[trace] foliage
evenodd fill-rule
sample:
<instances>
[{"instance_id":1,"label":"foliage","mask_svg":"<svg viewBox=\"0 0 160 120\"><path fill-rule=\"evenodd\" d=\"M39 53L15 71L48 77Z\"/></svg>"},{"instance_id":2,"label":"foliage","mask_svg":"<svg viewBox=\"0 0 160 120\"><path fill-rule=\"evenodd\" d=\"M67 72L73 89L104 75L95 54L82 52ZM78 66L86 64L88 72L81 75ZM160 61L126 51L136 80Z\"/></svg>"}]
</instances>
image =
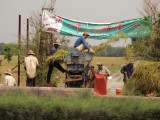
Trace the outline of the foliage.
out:
<instances>
[{"instance_id":1,"label":"foliage","mask_svg":"<svg viewBox=\"0 0 160 120\"><path fill-rule=\"evenodd\" d=\"M131 46L127 49L132 52L132 55L130 55L136 57L134 58L143 59L148 59L151 57L149 55L150 49L149 45L150 37L145 37L143 38L137 38L135 42L133 42L132 46Z\"/></svg>"},{"instance_id":2,"label":"foliage","mask_svg":"<svg viewBox=\"0 0 160 120\"><path fill-rule=\"evenodd\" d=\"M22 56L24 54L21 52L22 48L20 48L17 44L9 43L11 44L6 44L4 51L5 52L4 59L8 59L7 60L9 63L12 59L12 56L15 55L21 54L20 53L20 51ZM21 57L20 60L22 57L21 55Z\"/></svg>"},{"instance_id":3,"label":"foliage","mask_svg":"<svg viewBox=\"0 0 160 120\"><path fill-rule=\"evenodd\" d=\"M160 1L158 0L142 0L141 8L139 9L138 10L139 13L143 16L152 16L153 22L153 24L157 22L158 21L158 17L157 17L159 10Z\"/></svg>"},{"instance_id":4,"label":"foliage","mask_svg":"<svg viewBox=\"0 0 160 120\"><path fill-rule=\"evenodd\" d=\"M120 98L122 99L114 98L108 98L89 95L88 93L84 92L81 93L77 96L66 98L54 96L55 97L38 97L29 95L25 95L22 91L17 93L12 93L4 95L1 95L0 104L0 120L12 119L29 120L46 120L50 119L55 120L85 120L83 119L92 120L105 120L126 119L130 120L155 119L159 119L160 117L160 102L156 100L133 99L127 98Z\"/></svg>"},{"instance_id":5,"label":"foliage","mask_svg":"<svg viewBox=\"0 0 160 120\"><path fill-rule=\"evenodd\" d=\"M33 39L31 40L30 45L30 49L32 49L35 53L35 55L38 59L39 63L39 67L37 71L37 85L39 86L43 86L46 81L46 77L48 69L48 61L47 63L46 59L54 57L57 57L55 56L49 57L50 53L51 48L52 49L54 41L60 41L62 45L61 44L61 48L68 49L68 45L69 41L65 36L62 36L57 32L50 33L43 31L43 27L41 26L42 20L42 12L37 12L39 13L34 13L30 18L30 25L33 29L32 35L31 35ZM49 6L44 7L45 5L42 7L46 8L50 7L54 8L54 1L52 0ZM60 57L62 51L58 52L59 50L55 53L55 54ZM56 72L56 69L53 69L53 72ZM63 53L65 52L64 50Z\"/></svg>"},{"instance_id":6,"label":"foliage","mask_svg":"<svg viewBox=\"0 0 160 120\"><path fill-rule=\"evenodd\" d=\"M145 60L160 61L160 17L158 21L159 22L154 23L152 26L152 32L150 37L138 38L137 37L134 41L133 39L133 43L132 48L131 46L129 50L132 51L133 54L131 55L132 57Z\"/></svg>"},{"instance_id":7,"label":"foliage","mask_svg":"<svg viewBox=\"0 0 160 120\"><path fill-rule=\"evenodd\" d=\"M4 51L5 47L6 44L4 43L0 43L0 55L4 55Z\"/></svg>"},{"instance_id":8,"label":"foliage","mask_svg":"<svg viewBox=\"0 0 160 120\"><path fill-rule=\"evenodd\" d=\"M132 50L132 45L127 45L125 54L125 58L128 62L128 63L132 62L133 53Z\"/></svg>"},{"instance_id":9,"label":"foliage","mask_svg":"<svg viewBox=\"0 0 160 120\"><path fill-rule=\"evenodd\" d=\"M160 19L159 17L159 21L155 26L154 24L151 38L151 44L150 42L151 46L150 44L151 51L151 55L154 59L156 61L160 61Z\"/></svg>"},{"instance_id":10,"label":"foliage","mask_svg":"<svg viewBox=\"0 0 160 120\"><path fill-rule=\"evenodd\" d=\"M153 92L157 94L160 94L160 86L159 88L160 84L160 63L158 62L145 62L140 64L136 67L136 68L133 74L131 79L128 82L125 87L125 93L133 95L133 94L136 95L145 95L150 93Z\"/></svg>"}]
</instances>

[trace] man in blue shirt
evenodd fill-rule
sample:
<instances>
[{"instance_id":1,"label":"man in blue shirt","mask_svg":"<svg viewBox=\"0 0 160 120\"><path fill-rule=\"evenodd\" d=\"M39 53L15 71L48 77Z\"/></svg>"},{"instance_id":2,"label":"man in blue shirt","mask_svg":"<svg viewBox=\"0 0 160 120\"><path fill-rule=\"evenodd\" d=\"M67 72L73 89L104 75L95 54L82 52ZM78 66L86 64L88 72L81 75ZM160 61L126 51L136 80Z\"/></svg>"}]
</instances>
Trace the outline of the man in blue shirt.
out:
<instances>
[{"instance_id":1,"label":"man in blue shirt","mask_svg":"<svg viewBox=\"0 0 160 120\"><path fill-rule=\"evenodd\" d=\"M82 37L78 38L74 45L75 50L80 51L82 52L83 50L88 49L90 53L93 53L93 50L89 48L88 43L88 41L84 40L88 38L88 36L91 36L87 33L89 32L84 32Z\"/></svg>"},{"instance_id":2,"label":"man in blue shirt","mask_svg":"<svg viewBox=\"0 0 160 120\"><path fill-rule=\"evenodd\" d=\"M49 68L47 76L47 83L50 83L50 78L54 67L55 67L59 70L64 73L65 71L65 69L56 61L52 61L52 59L49 63ZM57 50L60 45L61 45L60 42L56 41L58 42L55 42L53 47L50 53L50 55L53 55Z\"/></svg>"}]
</instances>

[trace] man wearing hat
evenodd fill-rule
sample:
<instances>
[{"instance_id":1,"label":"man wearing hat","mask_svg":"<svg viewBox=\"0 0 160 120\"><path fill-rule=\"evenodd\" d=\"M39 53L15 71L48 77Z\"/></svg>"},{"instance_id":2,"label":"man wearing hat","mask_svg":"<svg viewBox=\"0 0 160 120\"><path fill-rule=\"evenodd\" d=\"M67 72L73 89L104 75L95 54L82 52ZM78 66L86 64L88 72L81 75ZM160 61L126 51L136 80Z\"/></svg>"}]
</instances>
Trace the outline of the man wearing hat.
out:
<instances>
[{"instance_id":1,"label":"man wearing hat","mask_svg":"<svg viewBox=\"0 0 160 120\"><path fill-rule=\"evenodd\" d=\"M109 70L104 66L103 65L102 63L99 63L97 64L98 68L97 74L104 74L106 78L107 81L107 76L111 75L110 74Z\"/></svg>"},{"instance_id":2,"label":"man wearing hat","mask_svg":"<svg viewBox=\"0 0 160 120\"><path fill-rule=\"evenodd\" d=\"M26 72L27 78L27 85L30 87L35 86L36 74L36 70L39 65L38 63L38 59L34 56L33 57L34 53L32 50L29 50L28 52L28 56L25 58L24 63L24 68Z\"/></svg>"},{"instance_id":3,"label":"man wearing hat","mask_svg":"<svg viewBox=\"0 0 160 120\"><path fill-rule=\"evenodd\" d=\"M64 73L65 71L65 69L56 61L52 61L52 59L49 63L49 68L47 76L47 83L50 83L50 80L53 69L55 67L59 70ZM50 53L50 55L52 55L56 52L60 45L61 45L59 41L56 41L54 44L54 45Z\"/></svg>"},{"instance_id":4,"label":"man wearing hat","mask_svg":"<svg viewBox=\"0 0 160 120\"><path fill-rule=\"evenodd\" d=\"M5 73L6 77L5 75L5 79L4 84L7 86L11 87L12 86L16 86L16 82L14 77L13 77L10 69L8 69Z\"/></svg>"},{"instance_id":5,"label":"man wearing hat","mask_svg":"<svg viewBox=\"0 0 160 120\"><path fill-rule=\"evenodd\" d=\"M89 49L88 42L89 41L84 40L88 38L88 36L91 36L87 33L89 32L84 32L82 37L78 38L74 45L75 50L80 51L82 52L83 50L88 49L90 53L93 53L93 51L90 47Z\"/></svg>"}]
</instances>

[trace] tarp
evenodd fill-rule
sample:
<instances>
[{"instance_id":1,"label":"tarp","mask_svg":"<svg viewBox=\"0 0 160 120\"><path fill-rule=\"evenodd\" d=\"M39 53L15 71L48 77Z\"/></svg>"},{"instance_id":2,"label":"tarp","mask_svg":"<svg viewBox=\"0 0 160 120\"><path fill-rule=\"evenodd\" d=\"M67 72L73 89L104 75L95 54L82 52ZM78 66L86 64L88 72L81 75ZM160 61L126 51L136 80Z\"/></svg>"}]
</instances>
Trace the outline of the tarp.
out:
<instances>
[{"instance_id":1,"label":"tarp","mask_svg":"<svg viewBox=\"0 0 160 120\"><path fill-rule=\"evenodd\" d=\"M94 94L97 95L107 95L107 90L106 77L105 78L104 74L95 74L95 81Z\"/></svg>"},{"instance_id":2,"label":"tarp","mask_svg":"<svg viewBox=\"0 0 160 120\"><path fill-rule=\"evenodd\" d=\"M141 37L150 36L151 34L152 24L151 26L152 21L151 17L148 17L147 21L144 17L136 19L127 20L119 22L113 23L95 23L81 22L64 18L53 14L49 12L44 10L43 12L42 19L42 25L44 30L48 32L60 32L60 34L70 36L82 36L83 32L88 32L90 35L90 39L97 39L101 40L102 39L115 38L118 34L119 33L125 33L129 38L134 37ZM122 37L124 37L123 35Z\"/></svg>"}]
</instances>

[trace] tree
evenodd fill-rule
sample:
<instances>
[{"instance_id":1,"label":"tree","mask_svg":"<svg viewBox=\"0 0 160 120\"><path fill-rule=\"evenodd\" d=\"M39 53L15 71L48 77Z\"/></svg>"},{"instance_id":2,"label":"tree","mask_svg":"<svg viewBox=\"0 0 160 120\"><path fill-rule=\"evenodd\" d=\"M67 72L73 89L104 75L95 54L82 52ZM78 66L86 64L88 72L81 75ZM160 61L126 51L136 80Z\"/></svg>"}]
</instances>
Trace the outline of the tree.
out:
<instances>
[{"instance_id":1,"label":"tree","mask_svg":"<svg viewBox=\"0 0 160 120\"><path fill-rule=\"evenodd\" d=\"M160 61L160 29L160 16L158 7L160 4L160 0L143 0L142 3L143 3L140 10L139 8L139 13L144 16L152 16L152 31L151 36L147 37L139 38L133 38L132 41L133 44L131 48L130 46L129 49L132 49L134 54L134 57L137 57L143 59L151 60L156 61ZM146 19L148 18L146 17L145 17Z\"/></svg>"},{"instance_id":2,"label":"tree","mask_svg":"<svg viewBox=\"0 0 160 120\"><path fill-rule=\"evenodd\" d=\"M37 58L38 58L40 65L38 66L40 66L37 73L37 81L40 86L46 83L46 78L48 67L48 63L46 62L46 58L48 57L53 46L53 43L57 40L61 41L62 45L61 47L65 49L69 48L68 47L69 40L64 36L63 36L56 32L52 33L45 33L47 32L43 31L42 22L42 10L45 8L50 8L50 12L54 13L54 5L56 1L57 0L51 0L49 4L47 6L46 1L43 5L40 9L42 9L36 12L33 12L32 16L30 18L30 24L33 29L31 36L32 36L32 40L30 42L30 48L34 51Z\"/></svg>"},{"instance_id":3,"label":"tree","mask_svg":"<svg viewBox=\"0 0 160 120\"><path fill-rule=\"evenodd\" d=\"M159 12L158 6L160 5L160 0L142 0L142 4L140 9L138 9L138 12L143 16L152 16L153 22L153 24L157 22L158 20L158 16L157 16Z\"/></svg>"},{"instance_id":4,"label":"tree","mask_svg":"<svg viewBox=\"0 0 160 120\"><path fill-rule=\"evenodd\" d=\"M6 44L4 43L0 43L0 55L4 55L4 49Z\"/></svg>"}]
</instances>

